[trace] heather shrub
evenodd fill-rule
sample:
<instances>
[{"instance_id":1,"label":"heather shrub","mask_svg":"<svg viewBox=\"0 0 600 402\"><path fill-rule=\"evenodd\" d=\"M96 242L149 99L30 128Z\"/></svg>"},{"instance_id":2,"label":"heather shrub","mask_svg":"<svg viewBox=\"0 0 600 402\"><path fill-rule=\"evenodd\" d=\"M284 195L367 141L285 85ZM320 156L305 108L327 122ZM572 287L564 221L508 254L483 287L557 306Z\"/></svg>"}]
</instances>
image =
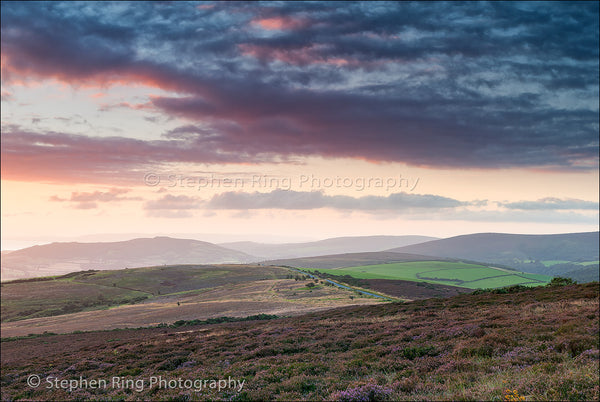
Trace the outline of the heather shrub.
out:
<instances>
[{"instance_id":1,"label":"heather shrub","mask_svg":"<svg viewBox=\"0 0 600 402\"><path fill-rule=\"evenodd\" d=\"M418 357L429 356L436 356L438 353L435 348L436 347L430 346L418 346L416 347L407 347L402 350L402 354L406 359L413 360Z\"/></svg>"},{"instance_id":2,"label":"heather shrub","mask_svg":"<svg viewBox=\"0 0 600 402\"><path fill-rule=\"evenodd\" d=\"M576 361L578 362L588 360L599 360L600 358L600 352L597 348L595 349L588 349L579 354L575 360Z\"/></svg>"},{"instance_id":3,"label":"heather shrub","mask_svg":"<svg viewBox=\"0 0 600 402\"><path fill-rule=\"evenodd\" d=\"M178 357L176 358L168 359L158 366L157 369L160 370L171 371L176 369L183 363L187 361L188 360L184 357Z\"/></svg>"},{"instance_id":4,"label":"heather shrub","mask_svg":"<svg viewBox=\"0 0 600 402\"><path fill-rule=\"evenodd\" d=\"M443 374L447 374L459 372L463 372L471 370L474 368L473 362L468 359L460 358L453 358L455 359L448 360L438 366L435 370L436 373Z\"/></svg>"},{"instance_id":5,"label":"heather shrub","mask_svg":"<svg viewBox=\"0 0 600 402\"><path fill-rule=\"evenodd\" d=\"M121 334L99 332L95 333L59 335L2 341L1 400L69 400L75 397L87 400L164 400L189 397L193 400L507 400L506 396L529 400L598 400L598 284L561 287L543 287L515 293L459 296L449 300L425 300L418 303L394 304L338 309L276 320L224 323L178 331L167 327L125 331ZM63 378L109 378L113 376L140 377L153 372L166 378L225 378L229 376L246 382L242 392L207 390L198 393L154 388L138 393L132 390L90 390L72 393L56 389L27 389L27 375L38 372ZM476 305L479 300L496 300L496 304Z\"/></svg>"},{"instance_id":6,"label":"heather shrub","mask_svg":"<svg viewBox=\"0 0 600 402\"><path fill-rule=\"evenodd\" d=\"M393 392L391 388L370 383L357 387L353 387L343 391L339 391L331 395L329 399L336 401L351 402L366 401L387 401L392 400L391 396Z\"/></svg>"}]
</instances>

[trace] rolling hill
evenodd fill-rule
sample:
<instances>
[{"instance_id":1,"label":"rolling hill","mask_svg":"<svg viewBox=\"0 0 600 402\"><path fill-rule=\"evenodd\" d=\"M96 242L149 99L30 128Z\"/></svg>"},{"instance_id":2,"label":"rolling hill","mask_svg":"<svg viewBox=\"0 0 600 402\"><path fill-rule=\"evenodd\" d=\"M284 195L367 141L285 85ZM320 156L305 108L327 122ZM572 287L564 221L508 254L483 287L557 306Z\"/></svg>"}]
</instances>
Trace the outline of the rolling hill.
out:
<instances>
[{"instance_id":1,"label":"rolling hill","mask_svg":"<svg viewBox=\"0 0 600 402\"><path fill-rule=\"evenodd\" d=\"M114 270L76 272L57 277L20 280L2 283L1 288L2 337L19 336L35 333L109 329L155 325L165 322L171 323L180 320L207 319L225 316L232 317L242 317L260 314L293 315L348 305L380 303L384 300L361 295L349 290L317 283L313 280L285 267L270 267L248 264L221 264L217 265L180 265Z\"/></svg>"},{"instance_id":2,"label":"rolling hill","mask_svg":"<svg viewBox=\"0 0 600 402\"><path fill-rule=\"evenodd\" d=\"M564 275L573 270L584 269L583 265L571 265L576 264L597 263L599 252L599 232L575 233L547 235L529 235L490 233L472 234L431 241L423 243L390 249L390 252L412 253L449 258L465 259L505 265L527 272L554 275ZM558 270L549 269L555 265L572 263Z\"/></svg>"},{"instance_id":3,"label":"rolling hill","mask_svg":"<svg viewBox=\"0 0 600 402\"><path fill-rule=\"evenodd\" d=\"M512 262L516 260L555 260L578 261L592 261L598 259L599 251L599 232L586 232L582 233L556 234L550 235L523 235L517 234L483 233L458 236L445 239L441 239L390 249L386 251L419 254L439 257L458 258L489 262Z\"/></svg>"},{"instance_id":4,"label":"rolling hill","mask_svg":"<svg viewBox=\"0 0 600 402\"><path fill-rule=\"evenodd\" d=\"M156 237L152 238L140 238L127 241L90 243L55 243L31 247L15 251L2 256L2 281L16 279L55 275L59 275L82 270L95 269L99 270L116 269L172 264L240 263L255 262L257 258L242 252L225 248L211 243L186 239L175 239L167 237Z\"/></svg>"},{"instance_id":5,"label":"rolling hill","mask_svg":"<svg viewBox=\"0 0 600 402\"><path fill-rule=\"evenodd\" d=\"M331 238L313 242L295 243L273 244L259 243L247 241L243 242L220 243L219 245L228 248L240 251L251 255L258 256L265 260L281 259L314 256L349 253L383 251L390 248L406 246L429 241L437 239L435 237L421 236L361 236L357 237L341 237Z\"/></svg>"},{"instance_id":6,"label":"rolling hill","mask_svg":"<svg viewBox=\"0 0 600 402\"><path fill-rule=\"evenodd\" d=\"M263 264L268 265L276 265L289 266L303 268L328 269L350 267L362 265L371 265L395 262L420 261L429 261L433 259L432 257L415 254L388 252L371 252L353 253L337 254L295 258L264 261Z\"/></svg>"},{"instance_id":7,"label":"rolling hill","mask_svg":"<svg viewBox=\"0 0 600 402\"><path fill-rule=\"evenodd\" d=\"M546 284L552 278L543 275L527 274L509 269L490 267L478 262L447 258L426 256L414 254L387 252L371 252L367 253L353 253L267 261L262 264L297 267L314 273L318 272L318 276L373 290L393 296L411 300L427 297L443 297L470 292L474 289L519 285L534 286Z\"/></svg>"}]
</instances>

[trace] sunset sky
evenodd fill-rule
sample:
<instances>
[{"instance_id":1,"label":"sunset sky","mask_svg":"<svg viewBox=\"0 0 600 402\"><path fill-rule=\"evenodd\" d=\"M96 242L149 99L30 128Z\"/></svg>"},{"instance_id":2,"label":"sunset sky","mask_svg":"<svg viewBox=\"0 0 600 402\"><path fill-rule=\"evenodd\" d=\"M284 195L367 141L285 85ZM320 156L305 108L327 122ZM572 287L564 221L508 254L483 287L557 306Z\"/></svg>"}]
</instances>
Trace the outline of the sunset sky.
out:
<instances>
[{"instance_id":1,"label":"sunset sky","mask_svg":"<svg viewBox=\"0 0 600 402\"><path fill-rule=\"evenodd\" d=\"M55 241L124 239L144 235L179 235L211 241L239 240L274 241L306 240L348 235L427 235L443 237L476 232L556 233L598 230L599 77L599 2L406 3L276 2L106 3L2 2L1 37L2 91L2 250Z\"/></svg>"}]
</instances>

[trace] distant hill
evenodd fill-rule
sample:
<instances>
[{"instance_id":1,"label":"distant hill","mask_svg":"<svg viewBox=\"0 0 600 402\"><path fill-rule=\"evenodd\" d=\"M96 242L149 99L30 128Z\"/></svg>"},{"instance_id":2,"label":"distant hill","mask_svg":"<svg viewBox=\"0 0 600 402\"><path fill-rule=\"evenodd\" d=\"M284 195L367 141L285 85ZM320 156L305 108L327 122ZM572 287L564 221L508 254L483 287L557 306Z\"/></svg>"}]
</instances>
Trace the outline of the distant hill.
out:
<instances>
[{"instance_id":1,"label":"distant hill","mask_svg":"<svg viewBox=\"0 0 600 402\"><path fill-rule=\"evenodd\" d=\"M350 267L366 265L373 265L394 262L422 261L441 260L447 259L413 254L390 252L365 252L363 253L352 253L328 255L287 259L281 259L266 261L262 264L269 265L289 266L303 268L326 269Z\"/></svg>"},{"instance_id":2,"label":"distant hill","mask_svg":"<svg viewBox=\"0 0 600 402\"><path fill-rule=\"evenodd\" d=\"M546 263L546 267L542 262L562 261L575 263L589 261L597 261L599 253L599 232L587 232L583 233L556 234L552 235L530 235L486 233L459 236L391 249L387 251L394 252L420 254L440 257L466 259L504 265L528 272L547 274L560 275L564 272L555 272L547 269L551 264ZM565 267L565 273L571 270Z\"/></svg>"},{"instance_id":3,"label":"distant hill","mask_svg":"<svg viewBox=\"0 0 600 402\"><path fill-rule=\"evenodd\" d=\"M579 283L594 282L599 281L599 265L598 264L594 265L588 266L578 269L570 270L564 273L561 273L561 276L571 278Z\"/></svg>"},{"instance_id":4,"label":"distant hill","mask_svg":"<svg viewBox=\"0 0 600 402\"><path fill-rule=\"evenodd\" d=\"M339 237L311 242L298 243L270 244L251 242L244 242L222 243L218 245L240 251L249 254L261 257L266 260L315 256L349 253L383 251L390 248L406 246L438 239L434 237L422 236L360 236L358 237Z\"/></svg>"},{"instance_id":5,"label":"distant hill","mask_svg":"<svg viewBox=\"0 0 600 402\"><path fill-rule=\"evenodd\" d=\"M75 271L93 269L105 270L171 264L241 263L256 262L257 258L242 252L225 248L211 243L186 239L175 239L167 237L156 237L154 238L140 238L127 241L94 243L55 243L31 247L15 251L2 256L2 281L23 278L63 274Z\"/></svg>"}]
</instances>

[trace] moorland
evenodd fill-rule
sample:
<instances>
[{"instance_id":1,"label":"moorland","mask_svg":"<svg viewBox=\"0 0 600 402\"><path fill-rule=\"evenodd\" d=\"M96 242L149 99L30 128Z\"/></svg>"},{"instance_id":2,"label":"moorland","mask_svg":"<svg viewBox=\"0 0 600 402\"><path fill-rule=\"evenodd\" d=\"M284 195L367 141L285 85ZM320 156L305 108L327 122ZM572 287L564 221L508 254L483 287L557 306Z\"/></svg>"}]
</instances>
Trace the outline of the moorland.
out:
<instances>
[{"instance_id":1,"label":"moorland","mask_svg":"<svg viewBox=\"0 0 600 402\"><path fill-rule=\"evenodd\" d=\"M2 400L57 400L272 400L583 400L597 400L599 396L598 373L598 283L562 286L558 283L550 286L505 288L460 295L449 298L434 298L403 303L382 303L378 305L343 307L286 318L189 326L101 331L2 340ZM77 387L70 389L27 386L27 379L34 374L44 379L50 377L67 380L120 378L141 381L142 389L108 387L99 389ZM201 379L232 378L245 383L242 389L196 389L149 386L149 376L160 376L165 379Z\"/></svg>"}]
</instances>

